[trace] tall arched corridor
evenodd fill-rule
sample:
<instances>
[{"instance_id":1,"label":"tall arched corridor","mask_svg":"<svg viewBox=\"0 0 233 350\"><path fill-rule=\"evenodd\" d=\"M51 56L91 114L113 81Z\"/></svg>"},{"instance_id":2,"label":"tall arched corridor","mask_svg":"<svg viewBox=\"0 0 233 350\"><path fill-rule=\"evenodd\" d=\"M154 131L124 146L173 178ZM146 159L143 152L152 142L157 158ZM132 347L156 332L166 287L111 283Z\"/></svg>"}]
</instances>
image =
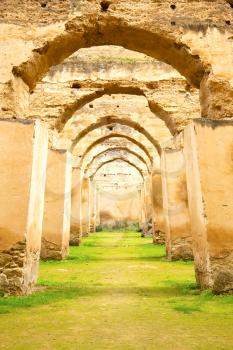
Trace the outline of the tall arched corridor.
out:
<instances>
[{"instance_id":1,"label":"tall arched corridor","mask_svg":"<svg viewBox=\"0 0 233 350\"><path fill-rule=\"evenodd\" d=\"M179 1L161 0L1 0L0 6L0 261L0 347L12 349L173 349L178 350L233 349L232 329L233 251L233 123L232 115L233 87L233 3L229 0L183 0ZM21 335L20 324L26 322L29 333ZM203 331L206 337L197 337Z\"/></svg>"}]
</instances>

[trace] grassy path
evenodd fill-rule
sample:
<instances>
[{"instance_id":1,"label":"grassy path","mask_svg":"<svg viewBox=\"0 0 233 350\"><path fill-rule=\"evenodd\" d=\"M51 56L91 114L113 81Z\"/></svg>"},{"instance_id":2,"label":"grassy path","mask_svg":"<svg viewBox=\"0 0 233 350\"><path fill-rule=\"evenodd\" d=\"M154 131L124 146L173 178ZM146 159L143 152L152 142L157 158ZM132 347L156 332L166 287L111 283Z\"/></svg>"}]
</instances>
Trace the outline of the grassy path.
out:
<instances>
[{"instance_id":1,"label":"grassy path","mask_svg":"<svg viewBox=\"0 0 233 350\"><path fill-rule=\"evenodd\" d=\"M72 247L70 257L62 262L41 262L39 286L41 291L28 297L16 298L0 298L0 349L15 350L142 350L233 350L233 296L215 296L208 292L201 293L196 289L192 262L167 262L163 257L165 247L153 246L149 238L140 238L137 232L102 232L85 239L81 247Z\"/></svg>"}]
</instances>

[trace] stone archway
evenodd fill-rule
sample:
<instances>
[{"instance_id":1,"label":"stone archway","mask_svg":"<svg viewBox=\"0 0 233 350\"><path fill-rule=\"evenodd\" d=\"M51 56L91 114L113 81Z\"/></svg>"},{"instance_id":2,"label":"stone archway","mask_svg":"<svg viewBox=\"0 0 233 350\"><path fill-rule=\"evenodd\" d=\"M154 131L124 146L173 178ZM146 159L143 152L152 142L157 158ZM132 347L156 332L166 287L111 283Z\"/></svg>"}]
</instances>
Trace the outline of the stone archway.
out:
<instances>
[{"instance_id":1,"label":"stone archway","mask_svg":"<svg viewBox=\"0 0 233 350\"><path fill-rule=\"evenodd\" d=\"M140 132L152 143L156 150L157 150L159 154L161 150L157 140L154 139L148 131L143 128L140 124L134 121L129 119L123 118L120 119L115 116L108 116L100 119L98 118L97 117L95 121L90 121L90 125L85 128L84 126L81 126L80 129L72 143L71 150L72 151L77 143L86 135L91 131L99 127L109 124L113 124L115 123L123 125L129 126Z\"/></svg>"},{"instance_id":2,"label":"stone archway","mask_svg":"<svg viewBox=\"0 0 233 350\"><path fill-rule=\"evenodd\" d=\"M80 162L82 164L83 161L85 157L92 149L100 144L105 141L114 138L122 138L127 140L139 147L143 151L150 161L152 164L153 160L153 159L150 154L146 147L141 143L138 141L127 135L123 135L118 133L112 133L112 134L104 136L98 139L91 144L87 147Z\"/></svg>"},{"instance_id":3,"label":"stone archway","mask_svg":"<svg viewBox=\"0 0 233 350\"><path fill-rule=\"evenodd\" d=\"M111 147L107 146L104 150L100 152L97 149L97 153L94 155L93 156L91 160L86 166L87 170L88 169L99 159L110 154L110 156L112 156L111 153L122 153L120 152L128 153L138 158L139 161L146 166L146 168L149 174L150 168L149 170L148 164L141 155L127 147Z\"/></svg>"},{"instance_id":4,"label":"stone archway","mask_svg":"<svg viewBox=\"0 0 233 350\"><path fill-rule=\"evenodd\" d=\"M186 92L187 82L181 78L174 78L167 80L146 82L142 81L124 81L120 80L106 81L99 80L95 81L71 81L68 86L62 84L61 88L65 98L58 97L52 93L44 82L37 90L37 87L31 96L30 103L29 117L34 118L41 118L46 120L52 128L56 128L60 133L69 119L76 113L88 104L106 95L124 95L143 96L147 101L149 109L154 115L163 120L172 135L179 133L193 118L200 114L199 107L199 99L196 89L191 94ZM48 105L47 110L45 107L41 108L41 104L45 100ZM175 103L179 108L179 113L176 112ZM52 106L53 102L55 107L53 112ZM43 85L46 86L44 91ZM49 118L45 117L49 114ZM171 94L173 98L171 101ZM45 91L48 89L50 92ZM184 109L183 113L181 109Z\"/></svg>"}]
</instances>

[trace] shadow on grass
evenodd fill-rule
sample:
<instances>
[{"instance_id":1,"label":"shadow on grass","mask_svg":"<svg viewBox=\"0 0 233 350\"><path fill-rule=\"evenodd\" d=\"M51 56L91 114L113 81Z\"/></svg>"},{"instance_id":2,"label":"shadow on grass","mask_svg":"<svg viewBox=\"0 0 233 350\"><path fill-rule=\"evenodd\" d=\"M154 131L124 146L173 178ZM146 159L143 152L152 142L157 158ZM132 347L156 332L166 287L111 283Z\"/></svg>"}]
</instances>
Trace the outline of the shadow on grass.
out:
<instances>
[{"instance_id":1,"label":"shadow on grass","mask_svg":"<svg viewBox=\"0 0 233 350\"><path fill-rule=\"evenodd\" d=\"M86 262L89 262L94 261L92 262L99 261L97 262L106 261L122 262L133 261L141 261L139 260L148 261L158 261L170 263L167 261L165 256L156 257L158 256L152 257L147 257L149 256L141 257L125 257L120 258L116 257L103 257L93 256L85 255L87 256L81 255L79 256L71 256L66 259L66 261ZM49 262L49 261L50 260L46 261Z\"/></svg>"},{"instance_id":2,"label":"shadow on grass","mask_svg":"<svg viewBox=\"0 0 233 350\"><path fill-rule=\"evenodd\" d=\"M98 284L79 286L72 284L59 283L42 280L39 285L39 287L46 287L43 291L36 292L28 296L0 298L0 314L6 314L14 312L18 309L26 309L42 305L54 304L61 301L77 299L83 297L91 297L98 296L102 297L111 295L113 298L119 296L126 296L130 298L130 296L135 295L148 298L156 298L159 300L163 300L168 306L170 308L178 312L189 313L201 311L201 306L207 302L216 300L225 303L233 304L233 295L225 296L218 296L214 295L210 292L201 292L194 283L186 282L179 282L171 281L164 286L146 287L113 286L109 286Z\"/></svg>"}]
</instances>

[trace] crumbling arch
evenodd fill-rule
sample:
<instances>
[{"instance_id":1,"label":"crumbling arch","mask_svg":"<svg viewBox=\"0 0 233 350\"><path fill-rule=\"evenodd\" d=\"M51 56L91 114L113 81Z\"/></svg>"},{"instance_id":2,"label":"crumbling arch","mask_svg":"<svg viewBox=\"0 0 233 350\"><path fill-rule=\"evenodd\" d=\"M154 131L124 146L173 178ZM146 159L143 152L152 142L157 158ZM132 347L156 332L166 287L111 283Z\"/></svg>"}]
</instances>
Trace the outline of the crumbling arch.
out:
<instances>
[{"instance_id":1,"label":"crumbling arch","mask_svg":"<svg viewBox=\"0 0 233 350\"><path fill-rule=\"evenodd\" d=\"M129 126L138 131L142 133L152 144L159 154L161 153L161 148L157 140L154 139L148 131L143 128L140 124L130 119L124 118L118 118L114 116L106 116L108 117L101 118L96 120L95 122L91 121L89 126L85 128L84 127L80 128L80 129L77 135L73 141L71 146L70 148L71 152L72 152L79 141L86 135L91 131L99 127L109 124L119 124Z\"/></svg>"},{"instance_id":2,"label":"crumbling arch","mask_svg":"<svg viewBox=\"0 0 233 350\"><path fill-rule=\"evenodd\" d=\"M123 135L118 133L112 133L112 134L104 136L98 139L88 146L81 159L80 164L81 165L82 165L86 155L94 148L105 141L110 139L113 138L122 138L127 140L139 147L145 153L149 160L152 165L153 159L150 154L146 147L141 143L138 141L127 135Z\"/></svg>"},{"instance_id":3,"label":"crumbling arch","mask_svg":"<svg viewBox=\"0 0 233 350\"><path fill-rule=\"evenodd\" d=\"M90 163L98 154L103 154L103 156L106 150L110 153L119 152L130 151L130 153L138 157L147 167L148 171L152 169L152 165L151 163L145 155L145 153L138 147L135 144L131 143L122 144L122 145L117 142L116 143L112 142L114 143L101 144L98 146L92 149L92 150L86 157L83 163L82 162L82 167L85 168L86 164Z\"/></svg>"},{"instance_id":4,"label":"crumbling arch","mask_svg":"<svg viewBox=\"0 0 233 350\"><path fill-rule=\"evenodd\" d=\"M109 155L114 152L121 154L121 152L125 153L126 152L136 157L140 162L144 164L149 174L150 170L147 163L144 158L134 151L126 147L111 147L113 148L108 148L96 154L86 166L86 169L90 169L94 162L98 161L98 159L106 155Z\"/></svg>"},{"instance_id":5,"label":"crumbling arch","mask_svg":"<svg viewBox=\"0 0 233 350\"><path fill-rule=\"evenodd\" d=\"M156 150L151 142L140 132L129 126L121 125L117 123L113 125L111 124L107 124L103 126L97 127L84 136L77 144L73 150L73 154L81 159L86 152L87 148L93 143L98 142L99 139L116 134L116 135L120 135L123 137L129 137L138 142L138 144L142 144L147 151L151 159L155 161L158 156L157 150ZM104 137L103 135L104 132Z\"/></svg>"},{"instance_id":6,"label":"crumbling arch","mask_svg":"<svg viewBox=\"0 0 233 350\"><path fill-rule=\"evenodd\" d=\"M167 107L167 109L157 100L153 96L153 91L159 90L168 82L160 81L151 82L129 81L131 82L125 81L118 80L114 81L82 81L78 82L76 81L71 83L71 87L76 86L82 91L82 89L91 89L86 93L82 94L78 97L74 95L73 100L65 105L61 104L61 113L55 123L55 127L60 133L67 122L72 116L77 111L89 103L105 95L119 94L139 96L142 96L146 98L150 111L163 121L171 133L171 135L175 135L183 129L190 119L187 113L187 120L182 121L182 125L180 125L180 119L173 115ZM178 79L172 79L172 85L168 88L174 90L174 96L182 87L185 91L185 87L187 84L183 78ZM36 93L33 99L36 100Z\"/></svg>"},{"instance_id":7,"label":"crumbling arch","mask_svg":"<svg viewBox=\"0 0 233 350\"><path fill-rule=\"evenodd\" d=\"M232 80L233 76L232 61L232 56L224 53L232 51L232 44L229 39L232 34L232 28L228 24L233 21L233 15L229 10L229 5L220 0L208 1L203 10L202 2L196 1L194 11L204 13L204 16L190 18L189 2L182 3L182 7L176 11L176 20L171 20L171 14L167 12L166 3L156 2L152 0L137 1L132 14L131 7L131 2L126 2L122 0L115 0L106 12L102 10L99 1L91 2L85 1L77 16L73 14L72 19L62 23L56 31L51 34L51 27L43 31L43 37L36 33L29 39L25 37L25 42L30 41L30 45L25 48L23 59L15 64L12 71L14 76L9 83L13 83L15 77L23 80L32 91L36 84L48 70L52 66L61 62L80 48L103 45L118 45L128 49L144 53L154 58L169 64L176 69L194 86L200 89L202 116L216 119L232 117ZM215 56L216 49L210 45L215 39L222 44L218 48L218 59L224 62L219 70ZM15 109L17 115L17 107Z\"/></svg>"},{"instance_id":8,"label":"crumbling arch","mask_svg":"<svg viewBox=\"0 0 233 350\"><path fill-rule=\"evenodd\" d=\"M172 32L169 25L156 25L153 21L148 21L148 16L144 22L141 13L142 7L138 9L138 17L134 14L127 23L124 19L125 9L129 15L127 4L123 5L120 0L111 10L103 14L100 7L91 3L88 14L77 17L64 23L64 29L59 34L55 35L52 39L44 41L39 47L34 48L29 59L13 69L14 74L21 77L28 86L32 89L50 67L59 63L76 51L81 48L86 47L102 45L117 45L122 46L128 49L144 53L161 61L168 63L176 69L190 81L194 86L199 87L201 80L208 68L198 55L192 54L192 47L181 41L181 35L175 27ZM142 3L143 10L151 14L152 8L152 2ZM154 6L156 16L158 8Z\"/></svg>"}]
</instances>

